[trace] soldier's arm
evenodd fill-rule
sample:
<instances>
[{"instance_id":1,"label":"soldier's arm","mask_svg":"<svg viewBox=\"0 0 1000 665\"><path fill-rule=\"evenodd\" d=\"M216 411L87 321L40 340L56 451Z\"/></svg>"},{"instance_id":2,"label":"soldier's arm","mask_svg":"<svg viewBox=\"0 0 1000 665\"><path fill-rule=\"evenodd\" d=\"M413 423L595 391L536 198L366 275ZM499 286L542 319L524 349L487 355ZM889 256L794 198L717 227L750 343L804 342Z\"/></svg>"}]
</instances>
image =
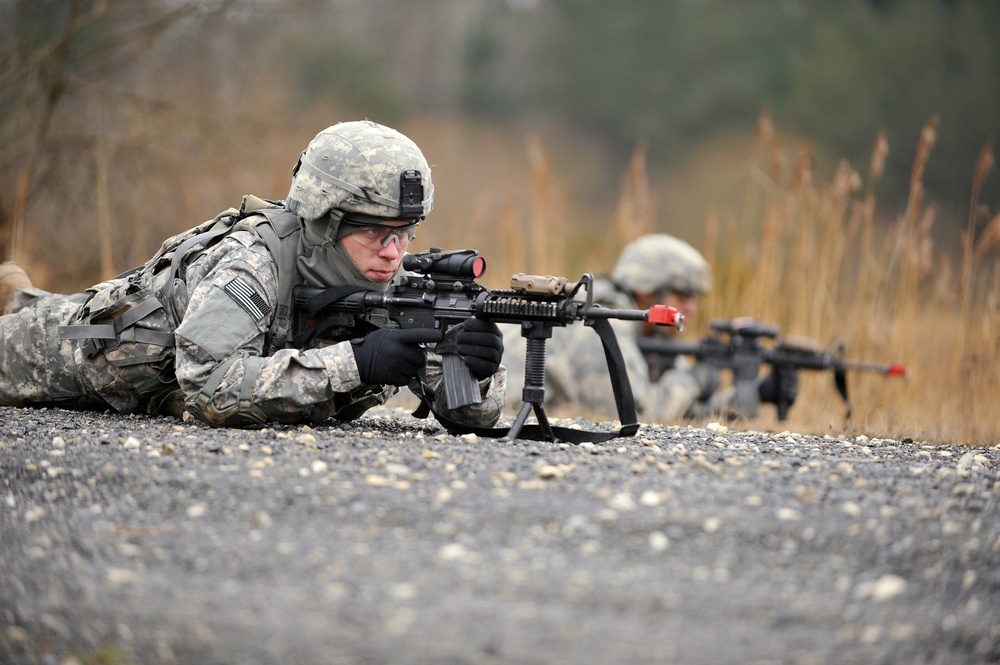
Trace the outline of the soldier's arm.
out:
<instances>
[{"instance_id":1,"label":"soldier's arm","mask_svg":"<svg viewBox=\"0 0 1000 665\"><path fill-rule=\"evenodd\" d=\"M698 384L690 374L681 370L666 371L656 382L650 379L649 366L637 343L639 326L630 322L620 322L624 324L617 328L622 350L636 402L640 420L651 422L674 422L682 419L699 394Z\"/></svg>"},{"instance_id":2,"label":"soldier's arm","mask_svg":"<svg viewBox=\"0 0 1000 665\"><path fill-rule=\"evenodd\" d=\"M200 419L213 425L245 425L273 420L291 422L336 414L337 410L350 404L361 386L353 353L348 342L317 349L302 350L286 349L264 358L265 337L277 308L277 275L271 257L263 243L248 234L235 233L197 259L187 270L188 303L183 319L176 331L176 375L184 393L186 407Z\"/></svg>"},{"instance_id":3,"label":"soldier's arm","mask_svg":"<svg viewBox=\"0 0 1000 665\"><path fill-rule=\"evenodd\" d=\"M492 427L498 422L504 407L507 392L506 369L502 364L494 375L478 382L482 401L477 404L471 404L451 410L447 409L447 402L443 385L443 373L440 357L434 354L429 354L425 379L433 394L435 411L446 414L449 418L461 424L479 427ZM412 385L410 390L420 397L420 385Z\"/></svg>"},{"instance_id":4,"label":"soldier's arm","mask_svg":"<svg viewBox=\"0 0 1000 665\"><path fill-rule=\"evenodd\" d=\"M697 409L702 408L698 400L702 389L696 376L688 368L677 368L664 372L655 385L656 399L651 410L650 419L659 422L672 422L688 417L696 417L702 413Z\"/></svg>"},{"instance_id":5,"label":"soldier's arm","mask_svg":"<svg viewBox=\"0 0 1000 665\"><path fill-rule=\"evenodd\" d=\"M637 343L640 326L632 322L612 322L615 327L630 380L640 420L659 423L674 422L683 419L698 399L701 389L698 379L689 371L681 368L666 371L656 382L650 379L649 366Z\"/></svg>"}]
</instances>

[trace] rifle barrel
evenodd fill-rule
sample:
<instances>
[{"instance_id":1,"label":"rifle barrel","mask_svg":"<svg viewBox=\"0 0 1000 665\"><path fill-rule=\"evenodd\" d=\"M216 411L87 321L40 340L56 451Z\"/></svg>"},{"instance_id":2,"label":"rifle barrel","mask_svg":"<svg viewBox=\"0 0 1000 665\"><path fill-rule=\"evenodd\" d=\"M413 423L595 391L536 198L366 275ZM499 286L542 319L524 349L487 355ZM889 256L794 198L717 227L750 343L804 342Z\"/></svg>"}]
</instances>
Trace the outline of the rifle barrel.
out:
<instances>
[{"instance_id":1,"label":"rifle barrel","mask_svg":"<svg viewBox=\"0 0 1000 665\"><path fill-rule=\"evenodd\" d=\"M659 305L655 305L647 310L609 308L601 306L592 306L586 309L586 317L594 319L615 319L645 321L659 325L673 326L682 332L684 317L675 308Z\"/></svg>"},{"instance_id":2,"label":"rifle barrel","mask_svg":"<svg viewBox=\"0 0 1000 665\"><path fill-rule=\"evenodd\" d=\"M905 366L900 363L880 363L859 361L847 360L840 360L839 363L844 369L867 371L873 371L887 376L905 378L909 375Z\"/></svg>"}]
</instances>

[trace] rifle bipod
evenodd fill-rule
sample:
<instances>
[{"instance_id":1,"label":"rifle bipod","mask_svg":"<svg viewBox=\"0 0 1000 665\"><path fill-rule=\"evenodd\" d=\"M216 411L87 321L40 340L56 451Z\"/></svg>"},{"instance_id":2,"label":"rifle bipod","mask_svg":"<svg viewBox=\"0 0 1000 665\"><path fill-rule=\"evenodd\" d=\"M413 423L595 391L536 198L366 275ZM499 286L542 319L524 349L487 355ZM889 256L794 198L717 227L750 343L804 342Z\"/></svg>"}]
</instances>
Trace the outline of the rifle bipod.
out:
<instances>
[{"instance_id":1,"label":"rifle bipod","mask_svg":"<svg viewBox=\"0 0 1000 665\"><path fill-rule=\"evenodd\" d=\"M552 337L552 325L540 322L524 322L521 333L526 340L525 377L522 393L522 405L508 432L501 440L510 442L517 439L530 413L534 411L539 429L546 440L554 442L558 440L550 424L544 411L545 348L546 340Z\"/></svg>"}]
</instances>

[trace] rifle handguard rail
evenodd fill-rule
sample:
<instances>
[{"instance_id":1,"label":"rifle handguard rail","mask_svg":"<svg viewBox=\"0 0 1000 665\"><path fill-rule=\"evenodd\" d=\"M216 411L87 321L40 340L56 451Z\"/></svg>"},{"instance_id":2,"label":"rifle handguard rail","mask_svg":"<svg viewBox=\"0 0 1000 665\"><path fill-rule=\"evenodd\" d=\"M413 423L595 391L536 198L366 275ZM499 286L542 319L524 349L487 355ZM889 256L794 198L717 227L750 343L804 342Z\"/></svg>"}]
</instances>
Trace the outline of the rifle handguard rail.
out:
<instances>
[{"instance_id":1,"label":"rifle handguard rail","mask_svg":"<svg viewBox=\"0 0 1000 665\"><path fill-rule=\"evenodd\" d=\"M376 309L385 309L389 319L401 328L425 328L442 330L443 340L432 350L441 355L448 410L452 410L482 401L479 386L460 357L449 344L451 331L465 320L474 317L497 323L521 324L523 336L528 337L528 327L534 328L528 347L527 366L539 365L538 373L544 376L544 343L554 326L566 326L579 320L595 328L605 344L605 354L620 355L608 319L633 320L683 328L684 318L675 308L658 305L646 310L605 308L593 302L593 276L587 272L575 283L566 278L518 273L511 277L511 290L490 290L474 281L485 272L485 263L476 250L457 250L446 252L433 248L429 251L403 257L403 268L409 272L383 292L354 287L313 288L300 285L293 290L294 302L292 340L295 345L304 346L334 329L340 337L344 330L363 323L365 315ZM533 397L527 406L534 407L545 435L552 439L552 429L545 423L542 409L543 381L535 376L532 385L525 388ZM513 439L520 431L526 412L516 419L509 435ZM619 383L628 381L624 369L618 366ZM624 386L628 396L623 403L632 403L630 388Z\"/></svg>"}]
</instances>

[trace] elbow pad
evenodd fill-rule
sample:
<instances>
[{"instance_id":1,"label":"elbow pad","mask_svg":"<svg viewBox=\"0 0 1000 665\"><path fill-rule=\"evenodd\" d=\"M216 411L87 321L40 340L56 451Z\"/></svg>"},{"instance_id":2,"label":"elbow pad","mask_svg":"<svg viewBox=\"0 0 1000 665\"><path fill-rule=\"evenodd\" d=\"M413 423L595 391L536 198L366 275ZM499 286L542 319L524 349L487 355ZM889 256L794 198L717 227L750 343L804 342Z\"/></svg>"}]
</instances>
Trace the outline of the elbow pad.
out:
<instances>
[{"instance_id":1,"label":"elbow pad","mask_svg":"<svg viewBox=\"0 0 1000 665\"><path fill-rule=\"evenodd\" d=\"M199 392L185 401L189 411L200 420L214 427L244 427L264 424L268 419L261 409L253 404L253 388L265 359L258 356L243 356L244 372L243 380L237 398L222 406L216 403L216 392L225 375L237 358L233 358L220 365L213 371L208 380Z\"/></svg>"}]
</instances>

